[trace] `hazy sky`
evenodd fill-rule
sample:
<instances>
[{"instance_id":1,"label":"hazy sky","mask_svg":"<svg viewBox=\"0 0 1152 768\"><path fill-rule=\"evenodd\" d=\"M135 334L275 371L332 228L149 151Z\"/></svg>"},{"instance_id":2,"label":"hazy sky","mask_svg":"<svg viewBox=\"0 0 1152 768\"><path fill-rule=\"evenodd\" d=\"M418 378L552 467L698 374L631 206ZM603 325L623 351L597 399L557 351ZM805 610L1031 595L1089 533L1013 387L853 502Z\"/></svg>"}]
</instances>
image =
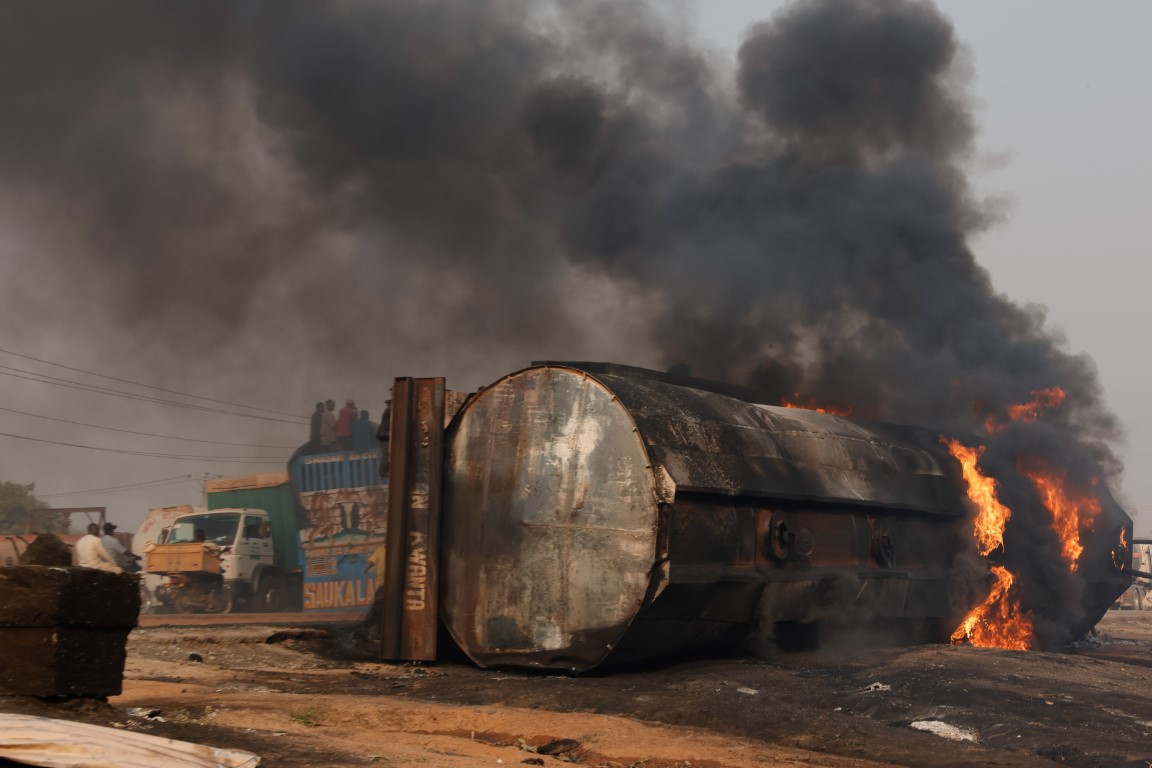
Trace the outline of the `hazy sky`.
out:
<instances>
[{"instance_id":1,"label":"hazy sky","mask_svg":"<svg viewBox=\"0 0 1152 768\"><path fill-rule=\"evenodd\" d=\"M1152 219L1152 160L1147 137L1152 136L1152 52L1146 38L1152 23L1152 3L1129 1L1097 6L1067 2L968 3L937 2L968 49L979 133L970 174L981 195L1001 201L1002 221L971 244L999 290L1017 302L1047 306L1050 325L1066 334L1069 351L1087 353L1097 364L1107 400L1126 428L1124 488L1113 489L1137 520L1137 531L1152 532L1152 472L1152 415L1145 403L1152 375L1142 332L1146 324L1146 263L1152 251L1144 225ZM0 479L34 483L44 495L153 481L167 481L149 489L47 497L55 505L108 506L111 517L131 529L149 508L198 501L197 482L178 478L206 472L229 474L276 470L278 465L235 465L189 460L173 461L94 452L0 437ZM9 407L38 413L67 412L70 419L142 431L289 447L306 439L306 427L204 414L174 414L139 403L119 404L97 396L5 377L3 389ZM136 344L117 352L131 356L131 365L103 369L98 355L77 354L77 349L117 347L105 327L87 327L74 319L55 335L32 331L55 324L53 315L17 318L8 313L0 330L0 348L183 391L221 396L211 382L222 373L189 360L184 370L153 371L150 363L161 351ZM320 380L330 383L324 397L354 397L377 418L391 375L437 375L435 353L420 356L421 370L408 370L403 361L357 362L373 350L358 350L348 360L357 371L328 371ZM222 452L222 446L155 443L144 437L122 438L0 411L0 431L70 442L190 454ZM699 33L731 57L748 25L768 16L783 3L710 0L698 4ZM280 378L254 372L245 386L230 394L237 401L306 415L316 395ZM467 390L529 361L500 360L469 366L477 380L449 380L449 386ZM79 375L0 355L0 363L74 379ZM0 225L32 202L0 197ZM18 239L0 229L0 260L22 246ZM244 367L242 348L230 351L233 371ZM602 358L620 354L606 338ZM0 261L0 279L13 279L14 273ZM634 358L620 361L643 365L652 361ZM462 368L456 360L442 372Z\"/></svg>"}]
</instances>

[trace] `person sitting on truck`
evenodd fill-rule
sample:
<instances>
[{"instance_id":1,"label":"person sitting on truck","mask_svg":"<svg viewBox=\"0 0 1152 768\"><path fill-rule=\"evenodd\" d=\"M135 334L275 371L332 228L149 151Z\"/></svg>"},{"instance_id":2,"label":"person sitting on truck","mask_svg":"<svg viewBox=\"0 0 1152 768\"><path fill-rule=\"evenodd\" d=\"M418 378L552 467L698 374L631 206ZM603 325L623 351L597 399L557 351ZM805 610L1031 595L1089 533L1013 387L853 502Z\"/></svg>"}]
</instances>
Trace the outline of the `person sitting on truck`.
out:
<instances>
[{"instance_id":1,"label":"person sitting on truck","mask_svg":"<svg viewBox=\"0 0 1152 768\"><path fill-rule=\"evenodd\" d=\"M96 523L92 523L87 526L87 534L79 539L75 546L75 554L78 567L92 568L113 573L121 573L122 569L117 564L113 557L104 546L100 537L100 526Z\"/></svg>"}]
</instances>

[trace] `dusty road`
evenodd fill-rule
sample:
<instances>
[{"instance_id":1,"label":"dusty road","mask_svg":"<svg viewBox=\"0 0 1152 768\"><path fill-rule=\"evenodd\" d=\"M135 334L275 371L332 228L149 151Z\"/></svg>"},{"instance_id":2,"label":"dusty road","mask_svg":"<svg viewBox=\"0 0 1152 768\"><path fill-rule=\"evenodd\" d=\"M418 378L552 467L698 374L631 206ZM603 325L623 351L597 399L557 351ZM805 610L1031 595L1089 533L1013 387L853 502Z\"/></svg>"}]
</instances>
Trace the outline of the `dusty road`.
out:
<instances>
[{"instance_id":1,"label":"dusty road","mask_svg":"<svg viewBox=\"0 0 1152 768\"><path fill-rule=\"evenodd\" d=\"M942 646L785 654L770 659L744 658L687 661L579 678L508 671L483 671L457 661L430 667L382 664L356 657L339 627L294 629L281 626L149 627L136 630L131 638L124 694L106 704L50 705L33 700L0 697L0 708L85 720L259 753L268 766L436 765L469 767L519 764L719 768L743 766L1108 766L1152 765L1152 613L1112 613L1101 623L1099 640L1059 653L1025 653ZM955 741L916 728L948 728L973 741ZM128 715L128 708L156 710L163 721Z\"/></svg>"}]
</instances>

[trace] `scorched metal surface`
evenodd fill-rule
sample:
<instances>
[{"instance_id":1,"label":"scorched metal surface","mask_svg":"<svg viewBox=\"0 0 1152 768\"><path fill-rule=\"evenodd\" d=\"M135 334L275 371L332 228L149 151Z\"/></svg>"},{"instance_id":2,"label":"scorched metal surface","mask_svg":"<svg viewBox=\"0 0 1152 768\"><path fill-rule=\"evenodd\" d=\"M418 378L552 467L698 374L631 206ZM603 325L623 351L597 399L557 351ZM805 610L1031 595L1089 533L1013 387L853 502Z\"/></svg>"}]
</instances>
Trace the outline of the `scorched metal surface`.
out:
<instances>
[{"instance_id":1,"label":"scorched metal surface","mask_svg":"<svg viewBox=\"0 0 1152 768\"><path fill-rule=\"evenodd\" d=\"M545 365L510 374L469 400L446 436L442 617L459 646L480 666L513 665L583 671L612 659L655 655L746 629L755 618L773 622L806 620L840 599L835 592L849 588L848 604L867 603L870 614L923 622L942 619L950 613L947 570L957 539L939 530L957 525L964 515L954 484L941 465L940 454L839 417L759 404L654 379L591 373L571 367Z\"/></svg>"}]
</instances>

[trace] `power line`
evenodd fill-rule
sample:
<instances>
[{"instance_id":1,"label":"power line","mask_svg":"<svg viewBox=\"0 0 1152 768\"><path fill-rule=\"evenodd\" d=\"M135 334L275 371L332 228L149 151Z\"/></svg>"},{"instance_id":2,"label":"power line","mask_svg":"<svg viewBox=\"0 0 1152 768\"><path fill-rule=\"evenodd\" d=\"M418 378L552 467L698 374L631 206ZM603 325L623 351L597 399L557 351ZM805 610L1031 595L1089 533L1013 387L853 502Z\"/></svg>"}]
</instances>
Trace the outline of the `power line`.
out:
<instances>
[{"instance_id":1,"label":"power line","mask_svg":"<svg viewBox=\"0 0 1152 768\"><path fill-rule=\"evenodd\" d=\"M287 450L294 450L296 446L289 446L254 444L195 439L150 433L78 422L61 418L48 416L0 406L0 411L4 411L32 417L80 426L100 429L136 435L174 440L240 447L265 448Z\"/></svg>"},{"instance_id":2,"label":"power line","mask_svg":"<svg viewBox=\"0 0 1152 768\"><path fill-rule=\"evenodd\" d=\"M181 460L190 460L213 461L232 463L267 464L284 464L288 458L242 456L238 457L173 454L155 452L139 451L97 446L93 446L49 440L22 435L0 432L0 436L62 446L107 452L124 455Z\"/></svg>"},{"instance_id":3,"label":"power line","mask_svg":"<svg viewBox=\"0 0 1152 768\"><path fill-rule=\"evenodd\" d=\"M239 417L301 425L308 424L307 420L302 417L292 420L229 411L193 404L167 400L73 381L6 366L0 365L0 375L44 383L71 389L121 397L133 400Z\"/></svg>"},{"instance_id":4,"label":"power line","mask_svg":"<svg viewBox=\"0 0 1152 768\"><path fill-rule=\"evenodd\" d=\"M198 479L200 475L189 474L115 486L54 493L36 493L37 498L52 498L102 492L120 492L145 488L151 488L165 485L185 482Z\"/></svg>"},{"instance_id":5,"label":"power line","mask_svg":"<svg viewBox=\"0 0 1152 768\"><path fill-rule=\"evenodd\" d=\"M17 357L62 368L68 370L119 382L172 394L183 396L229 406L244 408L285 416L298 416L270 409L218 400L142 383L85 370L30 356L4 349L0 349L0 353L4 353Z\"/></svg>"}]
</instances>

